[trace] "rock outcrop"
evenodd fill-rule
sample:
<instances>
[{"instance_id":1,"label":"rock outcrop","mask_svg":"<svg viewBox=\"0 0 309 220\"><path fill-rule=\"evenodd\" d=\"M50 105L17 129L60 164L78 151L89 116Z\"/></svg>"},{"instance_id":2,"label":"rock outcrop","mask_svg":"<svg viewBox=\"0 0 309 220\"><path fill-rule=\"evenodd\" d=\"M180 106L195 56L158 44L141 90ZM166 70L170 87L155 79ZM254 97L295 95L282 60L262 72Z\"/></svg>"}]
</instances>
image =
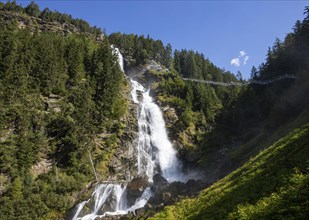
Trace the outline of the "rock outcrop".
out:
<instances>
[{"instance_id":1,"label":"rock outcrop","mask_svg":"<svg viewBox=\"0 0 309 220\"><path fill-rule=\"evenodd\" d=\"M129 207L133 205L135 203L136 199L140 197L143 193L146 188L147 188L148 184L148 177L145 175L141 175L143 176L138 176L132 179L130 183L128 184L126 189L128 205Z\"/></svg>"},{"instance_id":2,"label":"rock outcrop","mask_svg":"<svg viewBox=\"0 0 309 220\"><path fill-rule=\"evenodd\" d=\"M169 70L167 69L155 61L154 60L150 60L149 62L142 66L128 66L128 68L126 70L126 74L130 77L135 79L140 83L146 88L149 88L151 84L155 82L159 82L161 80L159 76L160 75L152 74L155 72L162 75Z\"/></svg>"},{"instance_id":3,"label":"rock outcrop","mask_svg":"<svg viewBox=\"0 0 309 220\"><path fill-rule=\"evenodd\" d=\"M151 189L153 193L153 197L151 197L145 207L147 211L147 209L151 209L155 210L158 209L163 208L163 206L171 204L179 200L180 200L181 197L185 196L189 197L194 195L205 187L205 183L199 180L195 180L191 179L185 183L179 182L174 182L166 184L156 185L152 185Z\"/></svg>"},{"instance_id":4,"label":"rock outcrop","mask_svg":"<svg viewBox=\"0 0 309 220\"><path fill-rule=\"evenodd\" d=\"M164 186L168 184L168 181L163 177L159 174L158 173L154 175L153 178L153 182L155 186Z\"/></svg>"}]
</instances>

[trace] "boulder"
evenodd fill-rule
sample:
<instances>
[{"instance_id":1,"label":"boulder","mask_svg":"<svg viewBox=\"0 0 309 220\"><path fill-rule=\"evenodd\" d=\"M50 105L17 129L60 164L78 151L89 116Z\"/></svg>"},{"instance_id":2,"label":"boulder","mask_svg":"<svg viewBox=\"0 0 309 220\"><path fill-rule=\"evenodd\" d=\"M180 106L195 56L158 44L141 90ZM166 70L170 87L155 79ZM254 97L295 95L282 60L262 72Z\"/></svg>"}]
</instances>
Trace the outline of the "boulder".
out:
<instances>
[{"instance_id":1,"label":"boulder","mask_svg":"<svg viewBox=\"0 0 309 220\"><path fill-rule=\"evenodd\" d=\"M135 214L138 216L140 216L144 214L145 214L145 208L140 208L136 210L135 209Z\"/></svg>"},{"instance_id":2,"label":"boulder","mask_svg":"<svg viewBox=\"0 0 309 220\"><path fill-rule=\"evenodd\" d=\"M113 212L117 210L117 195L113 192L106 200L99 210L98 213L99 215L103 215L105 212L109 211Z\"/></svg>"},{"instance_id":3,"label":"boulder","mask_svg":"<svg viewBox=\"0 0 309 220\"><path fill-rule=\"evenodd\" d=\"M188 189L186 189L185 183L184 183L177 181L175 182L173 182L169 184L167 188L164 189L164 192L168 192L172 195L177 197L179 195L183 195L188 192Z\"/></svg>"},{"instance_id":4,"label":"boulder","mask_svg":"<svg viewBox=\"0 0 309 220\"><path fill-rule=\"evenodd\" d=\"M153 176L153 181L155 186L163 186L168 184L168 181L158 173Z\"/></svg>"},{"instance_id":5,"label":"boulder","mask_svg":"<svg viewBox=\"0 0 309 220\"><path fill-rule=\"evenodd\" d=\"M185 183L176 181L177 182L168 183L165 185L158 186L156 181L160 180L164 181L160 178L164 178L158 174L153 177L154 181L154 185L151 188L153 195L148 201L148 202L145 207L146 210L151 209L160 209L162 203L165 205L174 204L172 203L176 202L180 200L181 196L191 196L195 194L201 190L205 187L205 182L204 184L201 180L197 180L191 179Z\"/></svg>"},{"instance_id":6,"label":"boulder","mask_svg":"<svg viewBox=\"0 0 309 220\"><path fill-rule=\"evenodd\" d=\"M132 179L130 183L129 182L126 189L128 206L130 206L134 205L135 202L137 198L138 198L141 196L148 185L148 177L145 175L141 176L138 176Z\"/></svg>"},{"instance_id":7,"label":"boulder","mask_svg":"<svg viewBox=\"0 0 309 220\"><path fill-rule=\"evenodd\" d=\"M204 188L205 184L200 180L197 180L191 179L185 183L186 188L188 189L188 193L191 194L198 192Z\"/></svg>"}]
</instances>

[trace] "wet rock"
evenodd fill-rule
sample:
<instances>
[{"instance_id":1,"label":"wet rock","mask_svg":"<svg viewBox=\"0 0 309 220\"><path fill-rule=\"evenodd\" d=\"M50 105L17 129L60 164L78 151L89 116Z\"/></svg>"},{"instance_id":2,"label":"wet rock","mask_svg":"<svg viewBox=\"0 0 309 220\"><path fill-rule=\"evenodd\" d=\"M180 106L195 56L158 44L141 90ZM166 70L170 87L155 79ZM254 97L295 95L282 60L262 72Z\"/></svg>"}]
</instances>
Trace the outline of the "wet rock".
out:
<instances>
[{"instance_id":1,"label":"wet rock","mask_svg":"<svg viewBox=\"0 0 309 220\"><path fill-rule=\"evenodd\" d=\"M205 185L206 184L201 181L202 180L197 180L191 179L185 184L187 189L189 189L189 193L194 193L199 191L203 189Z\"/></svg>"},{"instance_id":2,"label":"wet rock","mask_svg":"<svg viewBox=\"0 0 309 220\"><path fill-rule=\"evenodd\" d=\"M141 196L143 192L146 188L148 185L148 177L145 175L141 176L139 176L132 179L130 183L128 184L127 188L127 192L131 195Z\"/></svg>"},{"instance_id":3,"label":"wet rock","mask_svg":"<svg viewBox=\"0 0 309 220\"><path fill-rule=\"evenodd\" d=\"M176 181L178 182L173 182L170 184L168 186L166 190L166 192L172 193L171 194L176 196L186 194L188 190L186 188L184 183L180 182Z\"/></svg>"},{"instance_id":4,"label":"wet rock","mask_svg":"<svg viewBox=\"0 0 309 220\"><path fill-rule=\"evenodd\" d=\"M158 173L153 176L153 181L155 186L163 186L168 184L168 181Z\"/></svg>"},{"instance_id":5,"label":"wet rock","mask_svg":"<svg viewBox=\"0 0 309 220\"><path fill-rule=\"evenodd\" d=\"M195 180L191 179L185 183L181 182L174 182L159 186L154 184L151 188L153 195L145 206L144 208L147 210L151 209L153 210L160 209L162 208L162 204L167 205L173 204L181 199L181 196L191 196L195 194L201 190L205 187L205 183L199 180Z\"/></svg>"},{"instance_id":6,"label":"wet rock","mask_svg":"<svg viewBox=\"0 0 309 220\"><path fill-rule=\"evenodd\" d=\"M93 208L94 210L95 201L92 197L89 202L87 202L81 211L79 215L80 216L84 216L92 213Z\"/></svg>"},{"instance_id":7,"label":"wet rock","mask_svg":"<svg viewBox=\"0 0 309 220\"><path fill-rule=\"evenodd\" d=\"M153 205L149 204L151 203L146 203L144 207L146 211L147 210L153 209Z\"/></svg>"},{"instance_id":8,"label":"wet rock","mask_svg":"<svg viewBox=\"0 0 309 220\"><path fill-rule=\"evenodd\" d=\"M106 203L105 201L104 203L100 209L98 213L99 215L103 215L105 212L109 211L114 212L112 211L116 211L117 207L117 195L116 195L113 193L110 197L106 199Z\"/></svg>"},{"instance_id":9,"label":"wet rock","mask_svg":"<svg viewBox=\"0 0 309 220\"><path fill-rule=\"evenodd\" d=\"M148 177L145 175L141 176L138 176L132 179L130 183L128 184L126 189L128 205L131 206L135 203L136 199L140 197L141 196L148 185Z\"/></svg>"},{"instance_id":10,"label":"wet rock","mask_svg":"<svg viewBox=\"0 0 309 220\"><path fill-rule=\"evenodd\" d=\"M113 215L109 216L99 217L95 218L95 220L120 220L121 218L121 216L117 215Z\"/></svg>"},{"instance_id":11,"label":"wet rock","mask_svg":"<svg viewBox=\"0 0 309 220\"><path fill-rule=\"evenodd\" d=\"M183 195L184 193L183 191L185 187L185 184L180 182L175 182L162 186L156 186L152 187L153 191L153 197L150 198L148 202L151 207L159 208L160 204L162 203L166 204L170 204L175 201L179 195Z\"/></svg>"},{"instance_id":12,"label":"wet rock","mask_svg":"<svg viewBox=\"0 0 309 220\"><path fill-rule=\"evenodd\" d=\"M140 216L144 214L145 212L145 208L140 208L136 210L135 209L135 214L138 216Z\"/></svg>"}]
</instances>

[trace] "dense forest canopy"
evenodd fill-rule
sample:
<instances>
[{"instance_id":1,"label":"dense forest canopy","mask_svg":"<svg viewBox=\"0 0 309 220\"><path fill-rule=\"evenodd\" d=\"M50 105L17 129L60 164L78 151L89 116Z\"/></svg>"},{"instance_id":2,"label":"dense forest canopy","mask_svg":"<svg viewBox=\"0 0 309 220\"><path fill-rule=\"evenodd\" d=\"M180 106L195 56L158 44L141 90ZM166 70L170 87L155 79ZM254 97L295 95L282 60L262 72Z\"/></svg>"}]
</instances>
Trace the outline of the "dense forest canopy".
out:
<instances>
[{"instance_id":1,"label":"dense forest canopy","mask_svg":"<svg viewBox=\"0 0 309 220\"><path fill-rule=\"evenodd\" d=\"M111 47L108 39L97 42L81 34L73 34L65 36L50 32L34 33L27 29L18 29L14 20L9 24L0 21L0 132L1 136L0 149L0 219L40 219L44 217L48 219L61 219L66 211L73 205L72 192L80 190L94 178L89 159L89 155L95 151L106 155L118 138L116 134L110 138L109 143L105 145L105 149L97 149L93 141L97 133L106 132L120 133L120 118L126 111L126 102L122 93L126 86L124 76L119 67L116 56ZM31 3L25 9L13 2L0 5L0 10L22 13L52 21L65 22L71 22L83 31L95 31L86 22L55 12L39 11L37 5ZM34 165L40 163L52 168L37 177ZM106 159L102 157L93 156L94 162L97 166Z\"/></svg>"},{"instance_id":2,"label":"dense forest canopy","mask_svg":"<svg viewBox=\"0 0 309 220\"><path fill-rule=\"evenodd\" d=\"M149 35L147 37L130 34L112 33L109 37L110 42L116 46L116 47L120 48L124 56L128 59L134 59L134 65L140 65L145 64L148 60L152 59L160 63L169 69L170 65L170 62L172 58L172 48L170 44L165 46L161 40L156 40L152 39Z\"/></svg>"}]
</instances>

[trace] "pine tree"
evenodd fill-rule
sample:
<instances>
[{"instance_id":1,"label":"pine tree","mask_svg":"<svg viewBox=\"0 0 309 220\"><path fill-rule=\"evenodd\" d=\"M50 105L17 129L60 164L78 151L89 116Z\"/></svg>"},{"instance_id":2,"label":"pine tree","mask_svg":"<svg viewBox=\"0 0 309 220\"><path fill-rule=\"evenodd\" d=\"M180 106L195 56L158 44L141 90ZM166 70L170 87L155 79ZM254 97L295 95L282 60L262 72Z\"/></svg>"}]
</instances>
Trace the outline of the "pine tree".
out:
<instances>
[{"instance_id":1,"label":"pine tree","mask_svg":"<svg viewBox=\"0 0 309 220\"><path fill-rule=\"evenodd\" d=\"M40 11L39 7L35 2L31 1L31 3L25 8L25 12L29 15L31 16L38 17L40 15Z\"/></svg>"},{"instance_id":2,"label":"pine tree","mask_svg":"<svg viewBox=\"0 0 309 220\"><path fill-rule=\"evenodd\" d=\"M238 70L236 76L237 80L242 81L243 80L242 75L243 74L239 71Z\"/></svg>"},{"instance_id":3,"label":"pine tree","mask_svg":"<svg viewBox=\"0 0 309 220\"><path fill-rule=\"evenodd\" d=\"M253 79L251 80L257 79L258 75L258 72L255 66L253 66L251 70L250 79Z\"/></svg>"},{"instance_id":4,"label":"pine tree","mask_svg":"<svg viewBox=\"0 0 309 220\"><path fill-rule=\"evenodd\" d=\"M174 62L173 64L176 71L180 74L182 73L181 70L180 58L180 54L179 51L175 50L174 54L174 58L173 62Z\"/></svg>"}]
</instances>

